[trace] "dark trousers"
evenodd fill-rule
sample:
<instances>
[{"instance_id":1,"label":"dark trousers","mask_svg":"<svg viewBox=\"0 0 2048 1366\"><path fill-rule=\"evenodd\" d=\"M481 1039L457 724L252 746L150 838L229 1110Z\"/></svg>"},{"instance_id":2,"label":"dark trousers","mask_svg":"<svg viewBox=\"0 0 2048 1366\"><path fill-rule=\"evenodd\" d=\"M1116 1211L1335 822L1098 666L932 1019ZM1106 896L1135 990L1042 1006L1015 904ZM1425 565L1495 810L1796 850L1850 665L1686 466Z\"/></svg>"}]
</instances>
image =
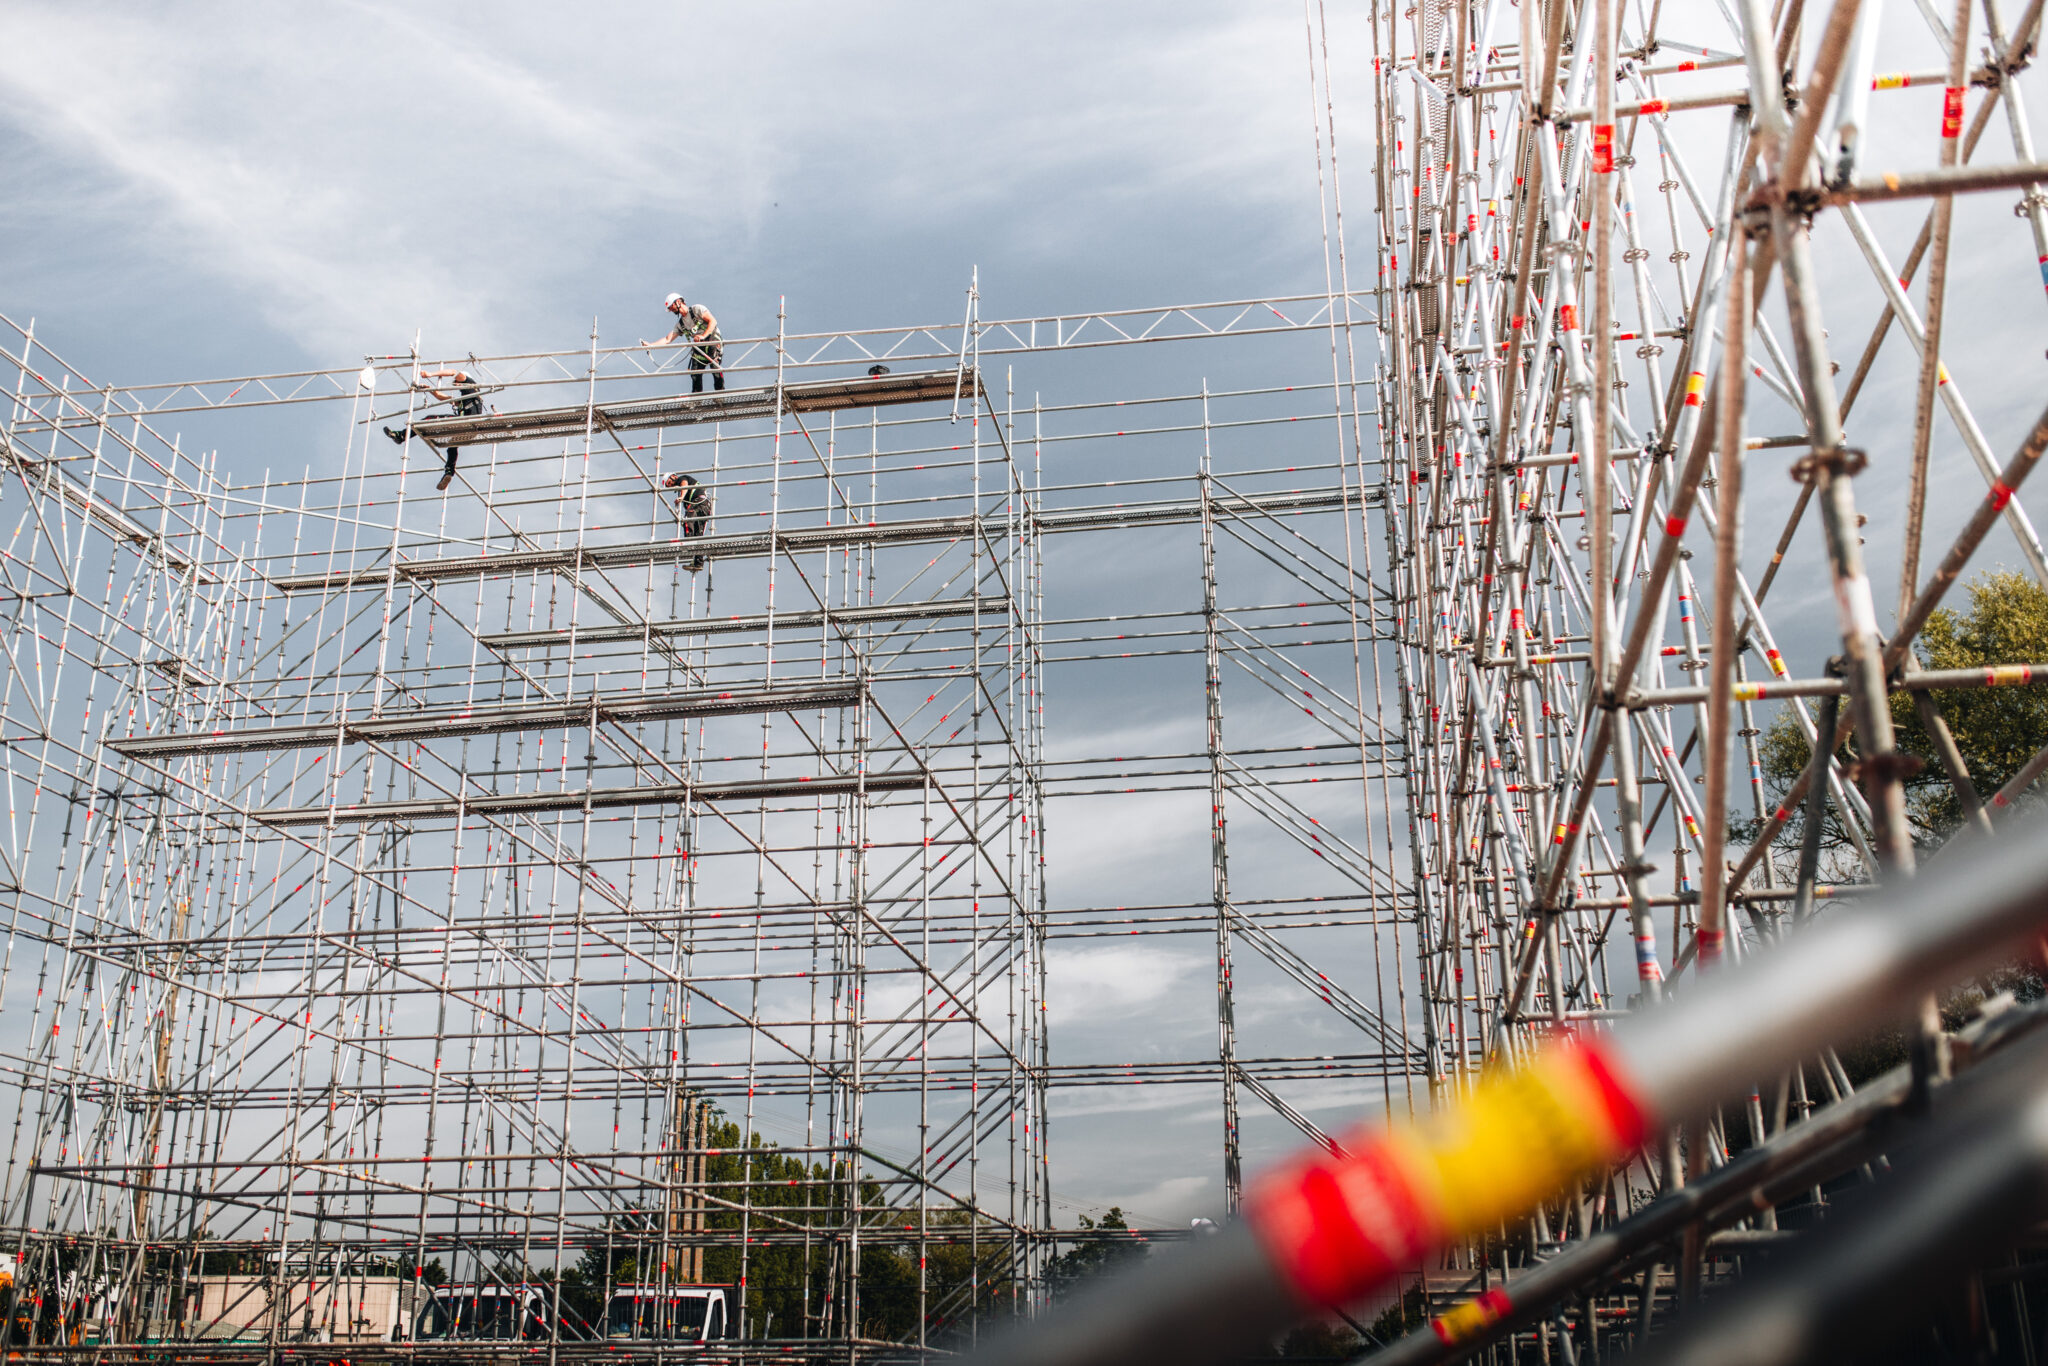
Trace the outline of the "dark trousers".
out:
<instances>
[{"instance_id":1,"label":"dark trousers","mask_svg":"<svg viewBox=\"0 0 2048 1366\"><path fill-rule=\"evenodd\" d=\"M445 453L444 475L451 476L456 468L460 447L448 447ZM416 434L409 424L405 428L397 430L386 428L385 433L396 443L401 444Z\"/></svg>"},{"instance_id":2,"label":"dark trousers","mask_svg":"<svg viewBox=\"0 0 2048 1366\"><path fill-rule=\"evenodd\" d=\"M692 393L699 393L703 391L704 372L708 369L712 371L715 391L722 391L725 387L725 379L722 367L723 353L722 342L692 345L688 360L688 367L692 374Z\"/></svg>"}]
</instances>

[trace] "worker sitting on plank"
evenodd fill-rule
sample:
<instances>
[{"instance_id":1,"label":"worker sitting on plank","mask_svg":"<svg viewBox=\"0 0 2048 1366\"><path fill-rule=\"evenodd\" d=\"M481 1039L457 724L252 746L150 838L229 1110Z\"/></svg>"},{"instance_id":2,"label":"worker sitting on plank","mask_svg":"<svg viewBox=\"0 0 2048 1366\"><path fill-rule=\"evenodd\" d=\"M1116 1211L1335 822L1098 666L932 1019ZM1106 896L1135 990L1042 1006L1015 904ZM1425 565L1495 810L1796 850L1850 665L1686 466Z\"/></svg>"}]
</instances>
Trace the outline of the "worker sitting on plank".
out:
<instances>
[{"instance_id":1,"label":"worker sitting on plank","mask_svg":"<svg viewBox=\"0 0 2048 1366\"><path fill-rule=\"evenodd\" d=\"M711 513L711 496L708 488L692 475L678 472L668 475L664 481L665 487L679 489L676 508L684 538L701 538L707 534ZM693 572L702 569L706 558L700 554L689 560L687 568Z\"/></svg>"},{"instance_id":2,"label":"worker sitting on plank","mask_svg":"<svg viewBox=\"0 0 2048 1366\"><path fill-rule=\"evenodd\" d=\"M657 342L641 341L641 347L668 345L684 340L691 344L688 363L692 376L692 393L701 393L703 389L703 374L706 369L712 370L715 390L722 391L725 387L722 339L716 318L703 306L688 304L679 293L669 293L664 305L678 320L669 335Z\"/></svg>"},{"instance_id":3,"label":"worker sitting on plank","mask_svg":"<svg viewBox=\"0 0 2048 1366\"><path fill-rule=\"evenodd\" d=\"M423 388L436 400L451 404L455 416L472 417L482 415L484 409L480 385L462 369L445 368L421 373L414 387ZM445 468L436 488L445 491L453 480L460 448L451 445L446 451ZM409 423L403 430L386 426L382 430L394 443L402 445L414 432ZM446 393L429 385L420 384L418 380L432 380L448 379L453 381L453 393Z\"/></svg>"}]
</instances>

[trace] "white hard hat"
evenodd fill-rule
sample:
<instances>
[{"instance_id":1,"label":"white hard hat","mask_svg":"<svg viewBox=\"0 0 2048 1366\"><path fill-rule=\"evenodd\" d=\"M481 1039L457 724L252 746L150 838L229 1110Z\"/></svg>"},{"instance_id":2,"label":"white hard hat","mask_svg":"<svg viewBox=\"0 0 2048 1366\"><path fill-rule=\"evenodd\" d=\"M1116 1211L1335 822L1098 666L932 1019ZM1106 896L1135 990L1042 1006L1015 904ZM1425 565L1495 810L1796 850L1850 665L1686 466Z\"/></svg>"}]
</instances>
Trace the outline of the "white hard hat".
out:
<instances>
[{"instance_id":1,"label":"white hard hat","mask_svg":"<svg viewBox=\"0 0 2048 1366\"><path fill-rule=\"evenodd\" d=\"M664 300L664 308L669 307L679 302L683 302L683 296L678 293L670 292Z\"/></svg>"}]
</instances>

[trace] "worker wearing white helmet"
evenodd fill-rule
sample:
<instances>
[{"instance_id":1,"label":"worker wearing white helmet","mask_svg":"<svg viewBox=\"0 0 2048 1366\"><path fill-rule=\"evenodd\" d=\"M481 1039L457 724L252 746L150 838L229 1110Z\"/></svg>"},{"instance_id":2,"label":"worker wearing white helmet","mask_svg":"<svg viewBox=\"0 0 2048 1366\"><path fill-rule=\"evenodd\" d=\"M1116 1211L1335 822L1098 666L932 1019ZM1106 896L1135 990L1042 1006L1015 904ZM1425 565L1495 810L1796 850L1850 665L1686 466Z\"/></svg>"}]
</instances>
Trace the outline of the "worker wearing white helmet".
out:
<instances>
[{"instance_id":1,"label":"worker wearing white helmet","mask_svg":"<svg viewBox=\"0 0 2048 1366\"><path fill-rule=\"evenodd\" d=\"M722 391L725 387L722 339L716 318L701 305L691 305L678 293L670 293L663 304L677 319L674 329L664 338L656 342L642 341L641 347L669 345L682 341L690 343L689 368L692 373L693 393L702 393L704 370L712 370L715 390Z\"/></svg>"}]
</instances>

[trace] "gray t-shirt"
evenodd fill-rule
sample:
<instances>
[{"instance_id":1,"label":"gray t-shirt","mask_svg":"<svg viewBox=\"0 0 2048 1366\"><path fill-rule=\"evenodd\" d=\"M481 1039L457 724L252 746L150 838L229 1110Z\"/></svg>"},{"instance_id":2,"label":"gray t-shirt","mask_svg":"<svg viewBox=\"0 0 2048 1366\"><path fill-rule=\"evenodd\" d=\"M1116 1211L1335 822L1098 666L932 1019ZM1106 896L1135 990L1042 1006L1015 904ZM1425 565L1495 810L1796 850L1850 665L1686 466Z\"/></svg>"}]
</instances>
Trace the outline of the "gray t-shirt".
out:
<instances>
[{"instance_id":1,"label":"gray t-shirt","mask_svg":"<svg viewBox=\"0 0 2048 1366\"><path fill-rule=\"evenodd\" d=\"M677 316L677 327L684 339L702 343L716 342L722 340L711 315L700 305L687 305L683 313Z\"/></svg>"}]
</instances>

